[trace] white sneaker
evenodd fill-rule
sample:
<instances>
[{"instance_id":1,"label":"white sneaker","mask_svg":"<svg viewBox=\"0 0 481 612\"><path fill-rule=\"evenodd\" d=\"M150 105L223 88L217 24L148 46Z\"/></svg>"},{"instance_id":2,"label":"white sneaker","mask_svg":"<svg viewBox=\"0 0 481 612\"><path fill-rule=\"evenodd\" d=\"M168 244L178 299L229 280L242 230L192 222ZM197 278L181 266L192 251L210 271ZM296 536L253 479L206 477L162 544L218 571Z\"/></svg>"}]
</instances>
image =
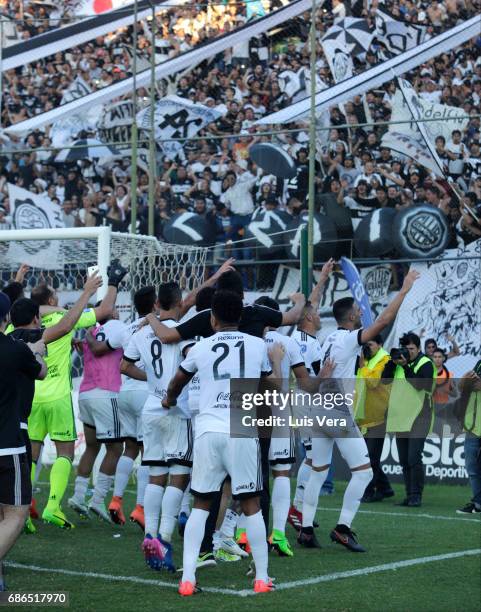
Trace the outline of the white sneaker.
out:
<instances>
[{"instance_id":1,"label":"white sneaker","mask_svg":"<svg viewBox=\"0 0 481 612\"><path fill-rule=\"evenodd\" d=\"M88 511L91 512L107 523L111 524L112 522L109 512L106 509L104 503L97 504L91 501L88 506Z\"/></svg>"},{"instance_id":2,"label":"white sneaker","mask_svg":"<svg viewBox=\"0 0 481 612\"><path fill-rule=\"evenodd\" d=\"M214 549L220 549L230 554L245 558L250 555L245 551L237 544L233 538L223 537L221 534L214 543Z\"/></svg>"},{"instance_id":3,"label":"white sneaker","mask_svg":"<svg viewBox=\"0 0 481 612\"><path fill-rule=\"evenodd\" d=\"M87 507L86 503L81 500L79 500L74 496L69 498L67 503L69 507L75 511L83 518L90 518L89 513L88 507Z\"/></svg>"}]
</instances>

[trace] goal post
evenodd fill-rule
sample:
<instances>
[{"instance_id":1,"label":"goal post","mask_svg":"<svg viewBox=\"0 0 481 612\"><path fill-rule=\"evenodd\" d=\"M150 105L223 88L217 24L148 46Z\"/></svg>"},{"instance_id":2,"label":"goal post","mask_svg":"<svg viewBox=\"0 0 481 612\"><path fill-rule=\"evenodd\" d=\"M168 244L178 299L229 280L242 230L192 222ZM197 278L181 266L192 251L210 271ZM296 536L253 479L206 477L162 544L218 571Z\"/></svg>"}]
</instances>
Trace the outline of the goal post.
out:
<instances>
[{"instance_id":1,"label":"goal post","mask_svg":"<svg viewBox=\"0 0 481 612\"><path fill-rule=\"evenodd\" d=\"M192 290L204 281L208 250L200 247L177 245L161 242L154 237L127 233L112 232L109 226L88 228L25 229L0 231L0 273L2 286L12 280L21 264L25 263L31 268L26 278L26 292L40 282L47 282L60 292L75 292L81 289L89 266L98 265L100 273L106 281L108 265L116 258L129 271L119 288L119 293L132 295L140 287L150 285L157 287L161 282L178 281L183 291ZM108 288L105 281L97 296L101 300Z\"/></svg>"}]
</instances>

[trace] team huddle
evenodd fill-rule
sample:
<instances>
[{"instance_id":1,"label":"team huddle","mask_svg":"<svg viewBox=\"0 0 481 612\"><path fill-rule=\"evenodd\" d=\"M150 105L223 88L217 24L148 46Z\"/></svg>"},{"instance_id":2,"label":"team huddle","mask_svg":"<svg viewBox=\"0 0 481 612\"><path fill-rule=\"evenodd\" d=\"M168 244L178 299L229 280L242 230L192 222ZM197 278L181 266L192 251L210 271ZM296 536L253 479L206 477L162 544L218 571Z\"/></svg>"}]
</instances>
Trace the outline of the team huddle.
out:
<instances>
[{"instance_id":1,"label":"team huddle","mask_svg":"<svg viewBox=\"0 0 481 612\"><path fill-rule=\"evenodd\" d=\"M333 383L348 396L350 380L354 380L361 347L376 338L392 322L419 273L409 272L400 291L370 327L362 329L360 309L350 297L334 302L333 313L338 326L321 345L317 338L321 325L318 309L323 290L335 263L327 262L308 300L301 294L292 295L293 307L282 313L274 299L262 296L253 305L243 305L243 281L230 259L203 285L184 298L178 282L140 288L132 298L136 315L131 323L120 322L115 307L117 289L126 272L118 262L111 264L106 295L93 309L87 306L102 282L96 274L87 279L80 298L68 312L58 307L57 293L48 285L37 285L29 298L21 296L11 304L7 336L28 343L35 360L23 389L20 428L32 482L38 477L43 442L47 433L56 445L57 457L51 469L49 498L40 518L65 530L74 526L61 508L71 473L76 433L71 394L71 348L74 330L88 329L81 346L84 368L79 393L79 416L83 424L86 446L77 469L74 492L66 504L85 519L94 514L108 522L124 525L123 497L137 458L137 503L129 518L144 530L142 549L147 564L154 570L175 572L172 539L177 528L183 537L183 561L178 591L183 597L197 593L196 569L203 566L236 561L252 553L255 593L268 592L275 588L267 570L269 549L289 558L295 554L286 536L287 521L297 529L299 546L319 548L314 529L319 495L329 473L334 443L351 471L338 521L329 536L352 552L365 552L351 528L363 495L373 476L367 446L347 402L329 412L347 424L341 429L302 430L305 455L298 471L294 500L291 505L291 474L296 461L293 431L284 436L231 435L231 384L234 379L249 379L286 391L293 385L313 393ZM33 534L38 513L25 479L25 466L21 472L21 487L14 490L22 505L31 504L25 528ZM103 444L105 449L91 499L86 500L94 465ZM278 332L282 326L296 326L291 337Z\"/></svg>"}]
</instances>

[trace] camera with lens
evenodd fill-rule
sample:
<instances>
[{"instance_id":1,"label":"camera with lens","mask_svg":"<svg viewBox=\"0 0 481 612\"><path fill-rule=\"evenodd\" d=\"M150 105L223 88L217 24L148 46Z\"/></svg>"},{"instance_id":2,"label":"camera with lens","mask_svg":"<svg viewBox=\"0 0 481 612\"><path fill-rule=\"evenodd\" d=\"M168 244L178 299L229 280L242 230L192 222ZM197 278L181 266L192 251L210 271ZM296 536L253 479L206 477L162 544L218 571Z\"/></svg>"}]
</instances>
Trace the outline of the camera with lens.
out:
<instances>
[{"instance_id":1,"label":"camera with lens","mask_svg":"<svg viewBox=\"0 0 481 612\"><path fill-rule=\"evenodd\" d=\"M362 351L363 355L366 360L370 360L372 356L371 353L369 346L366 344L365 343L362 347Z\"/></svg>"},{"instance_id":2,"label":"camera with lens","mask_svg":"<svg viewBox=\"0 0 481 612\"><path fill-rule=\"evenodd\" d=\"M407 362L410 358L410 354L408 348L404 347L396 347L391 349L390 354L391 359L394 361L404 358Z\"/></svg>"}]
</instances>

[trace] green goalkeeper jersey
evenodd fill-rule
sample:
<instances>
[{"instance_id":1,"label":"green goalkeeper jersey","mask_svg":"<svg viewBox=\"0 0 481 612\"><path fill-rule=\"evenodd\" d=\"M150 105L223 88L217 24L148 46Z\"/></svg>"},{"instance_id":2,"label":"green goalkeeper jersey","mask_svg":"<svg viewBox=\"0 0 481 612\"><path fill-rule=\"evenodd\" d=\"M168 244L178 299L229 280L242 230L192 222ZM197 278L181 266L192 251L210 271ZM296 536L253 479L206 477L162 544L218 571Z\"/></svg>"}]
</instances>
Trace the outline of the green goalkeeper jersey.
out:
<instances>
[{"instance_id":1,"label":"green goalkeeper jersey","mask_svg":"<svg viewBox=\"0 0 481 612\"><path fill-rule=\"evenodd\" d=\"M51 402L64 397L70 393L71 389L71 353L72 349L71 344L73 335L75 330L94 326L96 322L96 317L94 309L90 308L83 312L72 331L59 339L47 345L47 353L45 357L45 361L48 367L48 376L43 380L37 380L35 386L34 404L40 403ZM42 316L41 321L42 327L47 328L51 327L57 323L65 314L61 312L56 312Z\"/></svg>"}]
</instances>

